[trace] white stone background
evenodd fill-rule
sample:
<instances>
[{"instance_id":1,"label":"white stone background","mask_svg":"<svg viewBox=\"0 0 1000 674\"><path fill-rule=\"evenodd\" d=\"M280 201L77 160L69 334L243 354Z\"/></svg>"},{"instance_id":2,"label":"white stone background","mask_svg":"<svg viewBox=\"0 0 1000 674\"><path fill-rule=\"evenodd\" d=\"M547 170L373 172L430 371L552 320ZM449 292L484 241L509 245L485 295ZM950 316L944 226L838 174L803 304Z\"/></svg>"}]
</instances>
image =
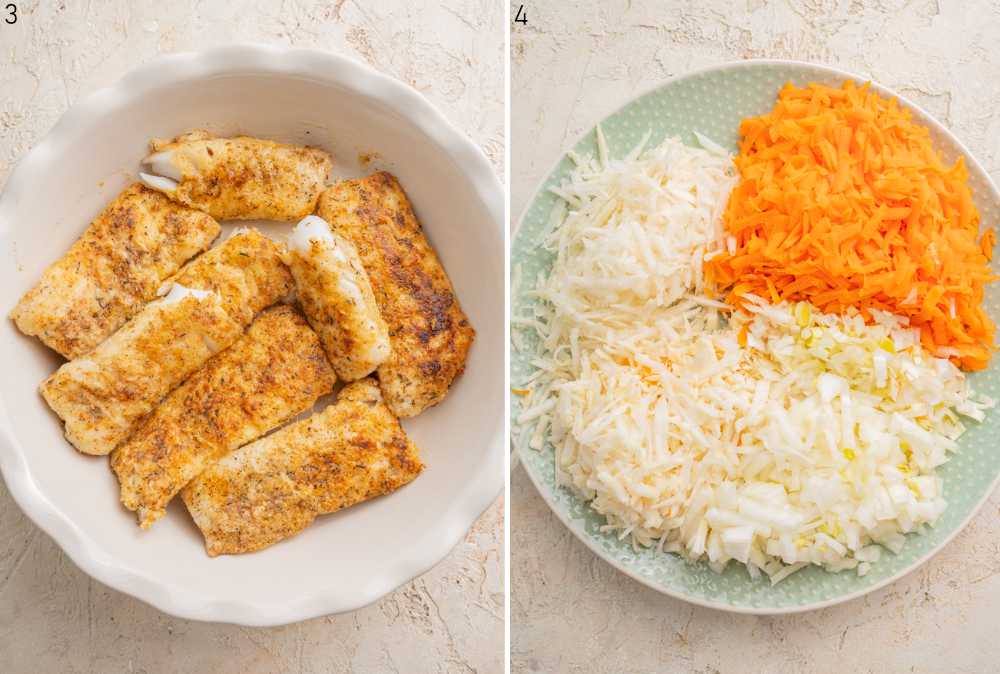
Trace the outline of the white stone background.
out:
<instances>
[{"instance_id":1,"label":"white stone background","mask_svg":"<svg viewBox=\"0 0 1000 674\"><path fill-rule=\"evenodd\" d=\"M867 76L915 100L958 135L996 180L1000 177L1000 5L986 0L817 0L664 2L660 0L524 2L529 25L513 24L511 44L512 215L519 217L545 173L578 136L631 98L667 78L701 67L742 58L789 58L828 64ZM787 617L743 616L699 608L661 595L619 573L580 544L548 509L520 467L513 472L511 491L511 572L512 672L578 673L647 672L826 674L864 672L986 673L1000 671L997 607L1000 602L1000 498L995 493L969 527L925 566L889 587L838 607Z\"/></svg>"},{"instance_id":2,"label":"white stone background","mask_svg":"<svg viewBox=\"0 0 1000 674\"><path fill-rule=\"evenodd\" d=\"M23 515L0 483L0 674L176 672L235 674L425 672L494 674L503 671L504 605L503 587L502 498L492 505L445 560L434 569L371 606L350 614L316 619L283 628L259 629L178 620L89 579ZM245 41L323 48L355 58L416 87L483 148L502 177L504 154L504 6L500 0L449 0L425 3L402 0L169 1L137 2L126 0L16 0L20 19L16 25L0 24L0 184L15 164L53 125L62 113L82 96L113 82L135 65L163 53Z\"/></svg>"}]
</instances>

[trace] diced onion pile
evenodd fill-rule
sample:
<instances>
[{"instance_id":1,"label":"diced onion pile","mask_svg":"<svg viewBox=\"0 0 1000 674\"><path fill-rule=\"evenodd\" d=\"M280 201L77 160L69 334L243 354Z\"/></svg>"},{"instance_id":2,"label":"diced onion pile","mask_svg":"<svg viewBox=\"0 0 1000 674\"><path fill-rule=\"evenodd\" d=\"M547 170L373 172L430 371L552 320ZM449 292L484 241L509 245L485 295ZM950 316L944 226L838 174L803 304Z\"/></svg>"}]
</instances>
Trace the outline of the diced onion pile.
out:
<instances>
[{"instance_id":1,"label":"diced onion pile","mask_svg":"<svg viewBox=\"0 0 1000 674\"><path fill-rule=\"evenodd\" d=\"M608 160L603 136L598 132L599 159L579 162L570 179L555 191L567 205L557 210L545 245L556 254L550 274L537 282L534 315L514 317L514 325L534 329L543 341L516 424L521 441L539 449L546 438L554 445L558 479L578 492L623 538L706 561L717 571L733 558L776 582L811 562L833 571L851 568L866 574L883 547L898 552L906 534L934 522L946 506L935 468L947 460L964 428L960 414L980 421L992 401L973 395L963 373L945 358L936 358L922 350L919 333L902 318L880 312L870 326L858 314L824 315L807 303L773 305L750 296L746 312L734 312L706 295L701 265L724 245L721 215L736 178L729 155L704 138L696 149L672 139L644 153L641 146L623 160Z\"/></svg>"}]
</instances>

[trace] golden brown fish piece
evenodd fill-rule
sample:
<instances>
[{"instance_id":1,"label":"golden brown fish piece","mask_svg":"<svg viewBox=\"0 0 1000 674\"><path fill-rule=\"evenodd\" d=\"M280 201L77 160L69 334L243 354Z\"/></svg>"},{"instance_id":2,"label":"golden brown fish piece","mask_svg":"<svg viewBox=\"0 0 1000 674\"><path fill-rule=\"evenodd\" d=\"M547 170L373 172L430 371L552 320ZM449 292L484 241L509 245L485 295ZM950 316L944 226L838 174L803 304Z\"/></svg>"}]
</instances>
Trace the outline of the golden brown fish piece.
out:
<instances>
[{"instance_id":1,"label":"golden brown fish piece","mask_svg":"<svg viewBox=\"0 0 1000 674\"><path fill-rule=\"evenodd\" d=\"M319 397L332 391L336 377L327 360L316 335L299 312L290 306L278 306L264 312L254 322L243 337L210 360L164 400L125 444L118 448L111 457L111 465L120 482L122 503L137 514L139 525L146 529L163 514L170 500L192 479L217 460L238 447L259 437L312 406Z\"/></svg>"},{"instance_id":2,"label":"golden brown fish piece","mask_svg":"<svg viewBox=\"0 0 1000 674\"><path fill-rule=\"evenodd\" d=\"M169 393L214 354L236 340L258 312L288 295L294 285L289 271L282 261L282 247L255 231L246 229L187 264L180 272L162 286L171 292L162 300L151 303L121 329L86 356L65 364L41 386L42 395L65 422L67 438L82 452L94 454L107 454L130 435L139 421Z\"/></svg>"},{"instance_id":3,"label":"golden brown fish piece","mask_svg":"<svg viewBox=\"0 0 1000 674\"><path fill-rule=\"evenodd\" d=\"M207 212L218 220L239 219L270 219L294 222L311 213L332 169L332 158L328 153L317 148L283 144L250 137L218 138L203 130L196 130L172 139L154 139L149 143L153 153L144 160L152 173L140 173L140 178L150 187L161 191L182 204Z\"/></svg>"},{"instance_id":4,"label":"golden brown fish piece","mask_svg":"<svg viewBox=\"0 0 1000 674\"><path fill-rule=\"evenodd\" d=\"M227 310L245 326L249 324L258 312L290 295L294 287L293 279L283 260L285 250L283 246L254 229L244 228L233 232L232 236L182 268L172 281L186 287L217 292L222 298Z\"/></svg>"},{"instance_id":5,"label":"golden brown fish piece","mask_svg":"<svg viewBox=\"0 0 1000 674\"><path fill-rule=\"evenodd\" d=\"M262 439L238 449L203 472L182 491L183 500L205 538L209 556L257 551L306 529L318 514L330 513L391 492L413 480L423 469L416 446L408 439L398 421L385 404L377 384L369 377L345 386L334 403L320 413L290 425Z\"/></svg>"},{"instance_id":6,"label":"golden brown fish piece","mask_svg":"<svg viewBox=\"0 0 1000 674\"><path fill-rule=\"evenodd\" d=\"M216 353L236 340L244 326L228 314L217 293L187 290L176 285L167 297L150 303L137 315L95 349L84 356L65 363L41 385L40 392L48 404L64 421L66 438L81 452L97 455L107 454L128 437L134 428L167 394Z\"/></svg>"},{"instance_id":7,"label":"golden brown fish piece","mask_svg":"<svg viewBox=\"0 0 1000 674\"><path fill-rule=\"evenodd\" d=\"M343 181L326 190L320 198L316 213L329 223L333 231L353 243L369 276L382 316L388 326L392 353L376 370L388 407L399 417L410 417L443 400L455 378L464 370L466 358L475 333L459 304L447 275L415 216L403 190L392 174L380 172L363 179Z\"/></svg>"},{"instance_id":8,"label":"golden brown fish piece","mask_svg":"<svg viewBox=\"0 0 1000 674\"><path fill-rule=\"evenodd\" d=\"M76 358L90 351L123 325L154 297L163 280L175 273L185 262L210 246L220 233L219 225L209 215L176 203L157 192L135 182L105 207L63 257L46 269L38 283L22 297L10 315L21 332L39 338L42 342L68 359Z\"/></svg>"},{"instance_id":9,"label":"golden brown fish piece","mask_svg":"<svg viewBox=\"0 0 1000 674\"><path fill-rule=\"evenodd\" d=\"M316 331L338 377L346 381L354 381L371 373L388 358L391 350L387 326L382 318L367 274L353 244L331 231L327 222L316 216L307 216L293 230L289 243L289 265L296 285L297 297L310 324Z\"/></svg>"}]
</instances>

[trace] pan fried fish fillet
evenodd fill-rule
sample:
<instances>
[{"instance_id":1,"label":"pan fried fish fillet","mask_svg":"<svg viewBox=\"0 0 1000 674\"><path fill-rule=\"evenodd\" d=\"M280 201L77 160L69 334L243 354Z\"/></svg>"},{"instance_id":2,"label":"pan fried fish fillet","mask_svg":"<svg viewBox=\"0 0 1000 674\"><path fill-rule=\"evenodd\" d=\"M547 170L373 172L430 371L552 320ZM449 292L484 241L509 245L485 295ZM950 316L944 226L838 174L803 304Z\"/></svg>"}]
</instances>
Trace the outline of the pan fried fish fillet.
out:
<instances>
[{"instance_id":1,"label":"pan fried fish fillet","mask_svg":"<svg viewBox=\"0 0 1000 674\"><path fill-rule=\"evenodd\" d=\"M293 284L290 273L281 260L282 247L255 231L246 229L187 264L165 287L173 288L164 300L153 302L90 354L65 364L41 386L42 396L64 421L67 439L83 453L107 454L130 435L139 421L169 393L217 352L236 340L258 311L288 296ZM198 302L189 306L191 296Z\"/></svg>"},{"instance_id":2,"label":"pan fried fish fillet","mask_svg":"<svg viewBox=\"0 0 1000 674\"><path fill-rule=\"evenodd\" d=\"M316 216L307 216L295 228L290 238L288 258L299 301L310 324L316 331L337 375L345 381L353 381L368 375L390 355L388 329L377 306L370 282L353 245L342 237L331 232L328 223Z\"/></svg>"},{"instance_id":3,"label":"pan fried fish fillet","mask_svg":"<svg viewBox=\"0 0 1000 674\"><path fill-rule=\"evenodd\" d=\"M257 551L300 532L320 514L333 512L391 492L413 480L423 469L417 450L385 403L374 380L366 378L345 386L334 403L320 413L286 427L232 453L203 472L182 491L183 500L205 538L209 556Z\"/></svg>"},{"instance_id":4,"label":"pan fried fish fillet","mask_svg":"<svg viewBox=\"0 0 1000 674\"><path fill-rule=\"evenodd\" d=\"M316 335L298 311L287 305L268 309L256 319L243 337L210 360L164 400L125 444L118 448L111 457L111 465L120 482L122 504L136 512L140 526L147 528L164 513L168 503L186 484L214 462L236 448L257 438L313 405L319 397L332 391L337 378L327 361Z\"/></svg>"},{"instance_id":5,"label":"pan fried fish fillet","mask_svg":"<svg viewBox=\"0 0 1000 674\"><path fill-rule=\"evenodd\" d=\"M290 272L282 259L285 253L284 247L256 230L246 228L235 231L231 237L182 268L172 281L187 287L213 291L220 295L227 310L245 326L250 323L258 312L290 295L294 286Z\"/></svg>"},{"instance_id":6,"label":"pan fried fish fillet","mask_svg":"<svg viewBox=\"0 0 1000 674\"><path fill-rule=\"evenodd\" d=\"M37 338L68 359L76 358L90 351L120 327L154 297L162 282L177 271L186 261L209 247L219 234L219 225L208 215L173 202L157 192L135 182L105 207L63 257L46 269L38 283L22 297L10 315L21 332Z\"/></svg>"},{"instance_id":7,"label":"pan fried fish fillet","mask_svg":"<svg viewBox=\"0 0 1000 674\"><path fill-rule=\"evenodd\" d=\"M332 159L328 153L317 148L283 144L250 137L218 138L201 129L171 139L154 139L149 143L153 153L143 161L150 167L150 174L141 173L140 178L150 187L161 191L183 204L205 211L217 219L270 219L294 222L311 213L332 169Z\"/></svg>"},{"instance_id":8,"label":"pan fried fish fillet","mask_svg":"<svg viewBox=\"0 0 1000 674\"><path fill-rule=\"evenodd\" d=\"M388 407L399 417L410 417L441 401L455 378L462 372L475 332L461 308L446 273L422 230L400 185L390 173L378 172L364 179L343 181L326 190L320 197L317 214L329 223L333 231L353 243L369 276L376 300L389 330L392 354L376 370Z\"/></svg>"},{"instance_id":9,"label":"pan fried fish fillet","mask_svg":"<svg viewBox=\"0 0 1000 674\"><path fill-rule=\"evenodd\" d=\"M237 340L244 326L228 314L216 293L191 290L175 285L166 297L149 304L129 322L87 355L65 363L41 385L40 392L48 404L64 421L66 438L81 452L98 455L109 453L128 436L136 424L158 404L163 397L217 352Z\"/></svg>"}]
</instances>

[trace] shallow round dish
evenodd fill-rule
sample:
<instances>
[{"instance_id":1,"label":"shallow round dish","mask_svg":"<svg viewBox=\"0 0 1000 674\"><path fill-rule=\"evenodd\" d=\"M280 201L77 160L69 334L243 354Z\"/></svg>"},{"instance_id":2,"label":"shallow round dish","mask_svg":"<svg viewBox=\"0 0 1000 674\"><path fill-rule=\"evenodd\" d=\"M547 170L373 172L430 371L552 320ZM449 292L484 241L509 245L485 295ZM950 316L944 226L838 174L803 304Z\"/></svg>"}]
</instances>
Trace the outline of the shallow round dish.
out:
<instances>
[{"instance_id":1,"label":"shallow round dish","mask_svg":"<svg viewBox=\"0 0 1000 674\"><path fill-rule=\"evenodd\" d=\"M60 257L102 207L136 176L150 140L202 127L223 136L241 133L288 142L316 145L334 153L337 177L361 176L380 168L397 175L441 258L477 334L465 371L443 403L404 423L428 468L416 481L392 495L319 519L302 534L258 553L210 559L180 499L175 499L166 517L147 532L136 527L134 516L119 505L117 484L106 459L80 455L63 439L61 425L37 393L37 385L61 363L58 356L4 320L0 333L0 359L5 365L0 391L0 469L17 503L81 568L99 581L180 617L254 625L274 625L362 607L430 568L444 557L503 488L504 456L503 428L504 270L503 191L484 155L415 91L358 63L320 51L254 46L239 46L166 56L136 69L112 87L93 93L65 114L50 134L19 162L0 198L0 305L5 315L48 265ZM281 238L292 228L288 224L264 223L265 232Z\"/></svg>"},{"instance_id":2,"label":"shallow round dish","mask_svg":"<svg viewBox=\"0 0 1000 674\"><path fill-rule=\"evenodd\" d=\"M864 578L851 571L833 574L816 567L805 568L772 587L767 579L751 580L742 564L731 563L722 575L713 573L706 564L692 564L675 555L645 549L634 550L629 542L599 530L605 521L572 493L555 485L552 446L539 452L519 447L519 457L536 487L565 525L598 555L628 575L661 592L700 605L739 612L764 614L787 613L824 607L858 597L898 579L930 558L963 528L991 494L1000 473L1000 454L993 445L1000 432L1000 410L991 410L983 424L972 423L960 442L960 450L941 469L948 508L927 535L910 535L900 555L885 553ZM849 78L861 83L867 79L826 67L789 61L746 61L717 66L676 78L637 98L601 122L612 157L622 157L637 144L648 129L652 132L650 147L670 135L694 146L696 130L735 152L740 119L769 112L782 85L790 81L799 86L812 82L834 84ZM525 296L540 272L551 268L551 260L539 243L556 198L546 191L568 175L573 164L564 156L545 179L523 216L512 244L511 268L524 279L512 296L512 312L523 311L533 300ZM899 96L899 101L930 129L936 147L949 162L962 155L966 158L975 200L985 226L996 226L1000 209L1000 194L978 162L950 132L917 106ZM524 351L511 350L511 385L516 388L529 374L537 340L527 337ZM970 376L975 390L1000 398L1000 363L995 356L989 369ZM572 149L581 156L596 154L595 132L591 129ZM1000 291L995 284L987 292L987 310L995 322L1000 318ZM517 418L519 406L517 396L512 396L511 419ZM875 83L874 88L885 96L897 95Z\"/></svg>"}]
</instances>

